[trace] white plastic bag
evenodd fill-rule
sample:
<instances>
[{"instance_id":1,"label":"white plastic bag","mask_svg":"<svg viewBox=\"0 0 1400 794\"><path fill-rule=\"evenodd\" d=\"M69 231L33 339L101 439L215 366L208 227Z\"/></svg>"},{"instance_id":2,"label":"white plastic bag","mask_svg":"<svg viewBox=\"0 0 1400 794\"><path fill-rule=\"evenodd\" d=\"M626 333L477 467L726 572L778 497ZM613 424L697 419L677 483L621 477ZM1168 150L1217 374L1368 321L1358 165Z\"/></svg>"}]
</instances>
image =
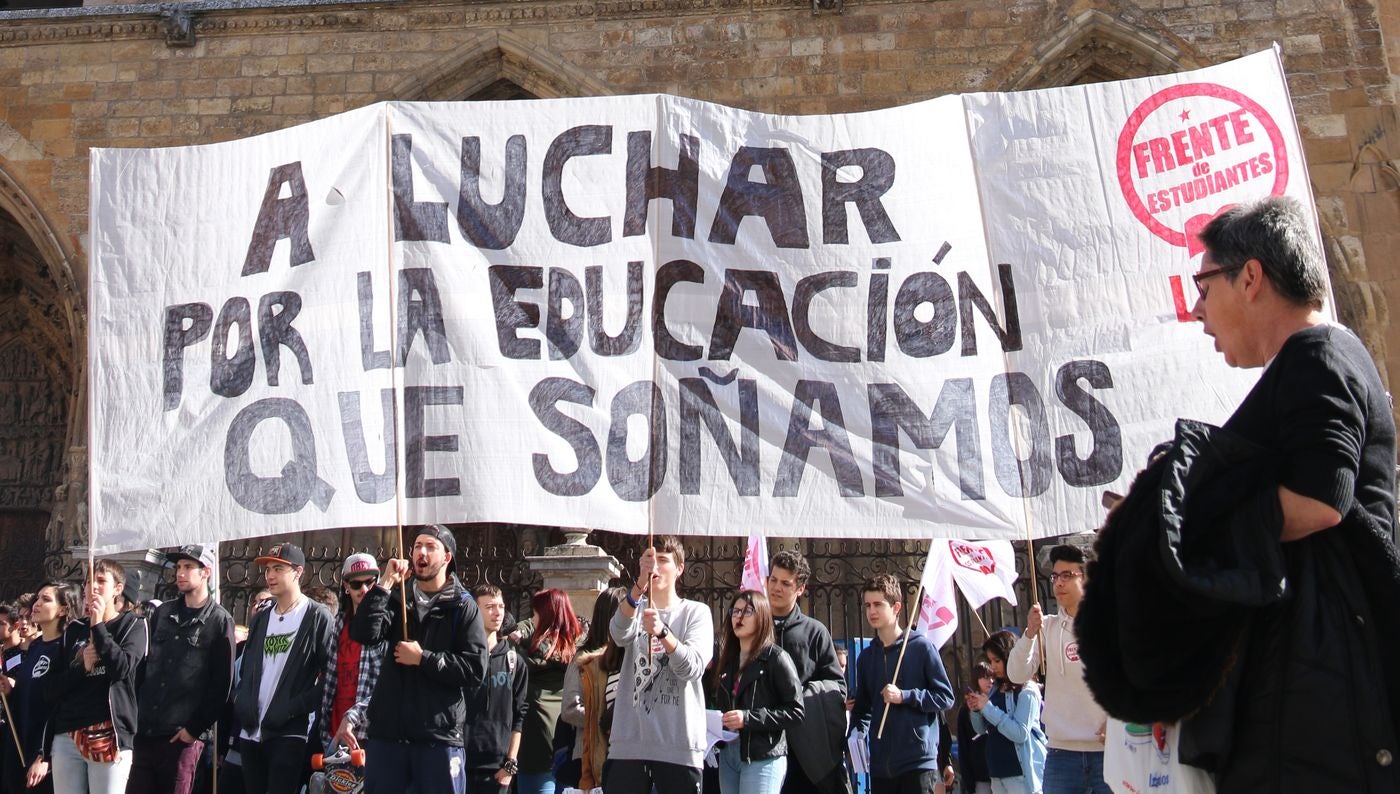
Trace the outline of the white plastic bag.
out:
<instances>
[{"instance_id":1,"label":"white plastic bag","mask_svg":"<svg viewBox=\"0 0 1400 794\"><path fill-rule=\"evenodd\" d=\"M1104 779L1116 794L1146 794L1150 792L1169 792L1173 794L1215 794L1214 782L1207 771L1178 762L1179 733L1177 724L1162 724L1144 725L1125 723L1109 717L1106 728L1103 771Z\"/></svg>"}]
</instances>

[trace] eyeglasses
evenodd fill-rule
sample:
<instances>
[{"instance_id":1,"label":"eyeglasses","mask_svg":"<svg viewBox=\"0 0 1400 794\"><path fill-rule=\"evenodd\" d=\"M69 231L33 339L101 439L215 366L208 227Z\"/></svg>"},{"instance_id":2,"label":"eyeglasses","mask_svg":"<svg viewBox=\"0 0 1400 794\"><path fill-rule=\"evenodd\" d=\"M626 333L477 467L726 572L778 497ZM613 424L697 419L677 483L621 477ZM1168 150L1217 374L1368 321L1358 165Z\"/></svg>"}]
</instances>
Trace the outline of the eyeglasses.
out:
<instances>
[{"instance_id":1,"label":"eyeglasses","mask_svg":"<svg viewBox=\"0 0 1400 794\"><path fill-rule=\"evenodd\" d=\"M1218 267L1198 273L1193 275L1192 278L1200 294L1201 299L1203 300L1207 297L1208 288L1204 286L1202 282L1214 277L1230 273L1239 270L1243 266L1227 266L1223 267Z\"/></svg>"},{"instance_id":2,"label":"eyeglasses","mask_svg":"<svg viewBox=\"0 0 1400 794\"><path fill-rule=\"evenodd\" d=\"M730 610L730 614L731 618L746 618L754 615L755 611L753 607L749 606L750 607L735 607Z\"/></svg>"},{"instance_id":3,"label":"eyeglasses","mask_svg":"<svg viewBox=\"0 0 1400 794\"><path fill-rule=\"evenodd\" d=\"M358 591L373 585L377 579L373 577L344 582L350 589Z\"/></svg>"},{"instance_id":4,"label":"eyeglasses","mask_svg":"<svg viewBox=\"0 0 1400 794\"><path fill-rule=\"evenodd\" d=\"M1065 571L1067 572L1050 573L1049 578L1052 584L1061 581L1068 583L1084 575L1082 572Z\"/></svg>"}]
</instances>

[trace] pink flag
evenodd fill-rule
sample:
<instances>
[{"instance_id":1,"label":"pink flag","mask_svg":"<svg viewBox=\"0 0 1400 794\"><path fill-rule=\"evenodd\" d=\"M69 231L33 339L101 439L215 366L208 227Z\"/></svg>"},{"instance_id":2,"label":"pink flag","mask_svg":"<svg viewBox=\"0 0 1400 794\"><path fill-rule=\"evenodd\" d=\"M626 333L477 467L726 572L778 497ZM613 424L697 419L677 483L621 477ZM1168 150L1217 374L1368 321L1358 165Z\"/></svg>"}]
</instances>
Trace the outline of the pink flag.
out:
<instances>
[{"instance_id":1,"label":"pink flag","mask_svg":"<svg viewBox=\"0 0 1400 794\"><path fill-rule=\"evenodd\" d=\"M742 589L766 593L766 582L769 572L768 554L765 536L761 533L750 534L744 561L741 585Z\"/></svg>"},{"instance_id":2,"label":"pink flag","mask_svg":"<svg viewBox=\"0 0 1400 794\"><path fill-rule=\"evenodd\" d=\"M916 630L925 632L936 647L941 647L955 634L958 624L952 571L946 545L936 539L931 546L921 579L923 590L922 601L917 618Z\"/></svg>"}]
</instances>

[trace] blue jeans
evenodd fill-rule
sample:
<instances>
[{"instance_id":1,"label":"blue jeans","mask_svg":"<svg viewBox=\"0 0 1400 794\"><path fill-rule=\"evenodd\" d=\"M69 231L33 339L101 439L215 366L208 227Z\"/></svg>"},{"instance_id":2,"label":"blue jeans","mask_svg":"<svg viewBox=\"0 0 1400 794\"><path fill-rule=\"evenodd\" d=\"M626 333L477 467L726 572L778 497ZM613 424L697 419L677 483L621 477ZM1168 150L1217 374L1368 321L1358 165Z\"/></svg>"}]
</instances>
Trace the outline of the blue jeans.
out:
<instances>
[{"instance_id":1,"label":"blue jeans","mask_svg":"<svg viewBox=\"0 0 1400 794\"><path fill-rule=\"evenodd\" d=\"M518 775L515 780L517 794L555 794L555 781L551 772L542 772L540 773L523 773Z\"/></svg>"},{"instance_id":2,"label":"blue jeans","mask_svg":"<svg viewBox=\"0 0 1400 794\"><path fill-rule=\"evenodd\" d=\"M721 794L777 794L781 791L787 768L787 757L783 756L744 762L740 752L740 741L728 742L721 750L719 756L719 773Z\"/></svg>"},{"instance_id":3,"label":"blue jeans","mask_svg":"<svg viewBox=\"0 0 1400 794\"><path fill-rule=\"evenodd\" d=\"M991 778L990 785L992 794L1025 794L1026 785L1024 776L1017 776L1009 778Z\"/></svg>"},{"instance_id":4,"label":"blue jeans","mask_svg":"<svg viewBox=\"0 0 1400 794\"><path fill-rule=\"evenodd\" d=\"M64 732L54 736L50 760L54 791L58 794L121 794L125 791L133 757L132 750L120 750L116 761L112 763L99 763L87 761L79 752L71 737Z\"/></svg>"},{"instance_id":5,"label":"blue jeans","mask_svg":"<svg viewBox=\"0 0 1400 794\"><path fill-rule=\"evenodd\" d=\"M444 745L409 744L370 739L365 743L366 757L365 781L367 794L402 794L407 791L415 791L421 794L465 794L464 748Z\"/></svg>"},{"instance_id":6,"label":"blue jeans","mask_svg":"<svg viewBox=\"0 0 1400 794\"><path fill-rule=\"evenodd\" d=\"M1044 794L1111 794L1111 788L1103 781L1103 753L1065 750L1049 748L1046 761L1043 784Z\"/></svg>"}]
</instances>

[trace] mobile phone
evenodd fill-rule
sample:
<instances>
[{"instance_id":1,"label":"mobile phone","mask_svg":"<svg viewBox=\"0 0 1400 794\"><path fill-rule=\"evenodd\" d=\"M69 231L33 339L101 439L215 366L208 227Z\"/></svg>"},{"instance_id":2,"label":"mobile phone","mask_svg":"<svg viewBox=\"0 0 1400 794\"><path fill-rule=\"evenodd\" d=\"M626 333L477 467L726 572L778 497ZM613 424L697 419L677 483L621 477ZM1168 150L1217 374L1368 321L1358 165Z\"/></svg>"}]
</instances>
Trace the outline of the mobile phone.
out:
<instances>
[{"instance_id":1,"label":"mobile phone","mask_svg":"<svg viewBox=\"0 0 1400 794\"><path fill-rule=\"evenodd\" d=\"M1110 491L1104 491L1102 497L1102 506L1107 509L1113 509L1116 505L1122 501L1124 497L1120 494Z\"/></svg>"}]
</instances>

